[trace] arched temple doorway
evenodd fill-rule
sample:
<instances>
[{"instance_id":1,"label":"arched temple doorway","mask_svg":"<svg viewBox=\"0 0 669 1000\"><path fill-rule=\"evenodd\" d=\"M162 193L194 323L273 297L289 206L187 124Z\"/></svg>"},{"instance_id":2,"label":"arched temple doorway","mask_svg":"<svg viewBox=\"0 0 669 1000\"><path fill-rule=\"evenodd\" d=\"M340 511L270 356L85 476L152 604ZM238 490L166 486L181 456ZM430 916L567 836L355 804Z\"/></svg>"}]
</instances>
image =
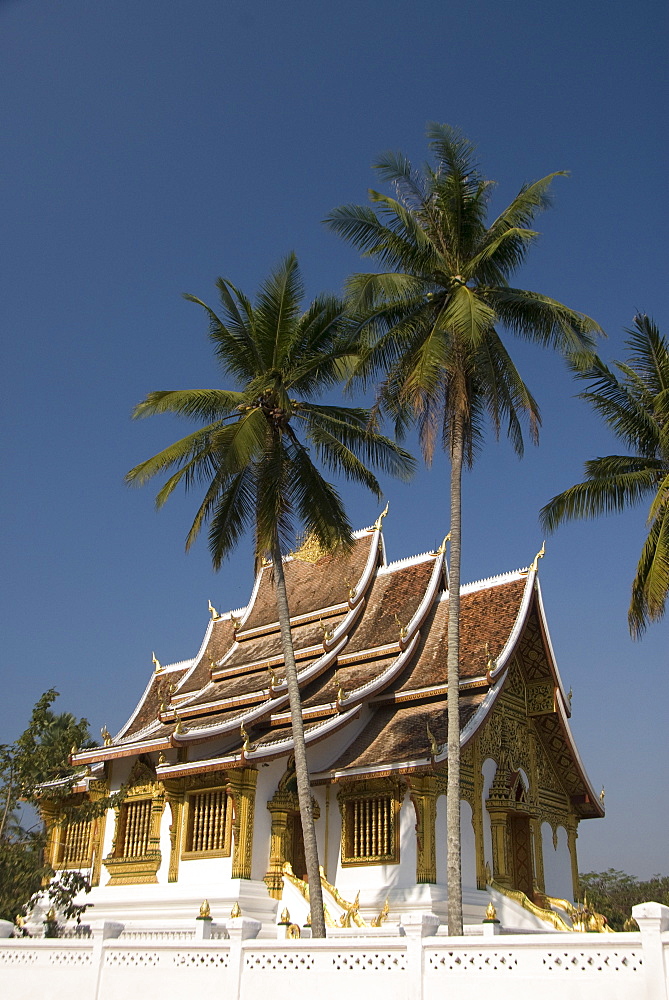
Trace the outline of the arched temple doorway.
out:
<instances>
[{"instance_id":1,"label":"arched temple doorway","mask_svg":"<svg viewBox=\"0 0 669 1000\"><path fill-rule=\"evenodd\" d=\"M299 879L307 880L304 844L296 785L294 760L291 755L286 770L280 780L276 791L271 800L267 802L267 807L271 814L271 833L268 869L264 879L270 894L275 898L280 898L283 886L282 870L285 863L289 861L295 874ZM313 798L312 803L314 819L318 820L320 813L318 805Z\"/></svg>"},{"instance_id":2,"label":"arched temple doorway","mask_svg":"<svg viewBox=\"0 0 669 1000\"><path fill-rule=\"evenodd\" d=\"M512 770L507 767L498 767L485 804L490 818L492 843L493 878L506 888L520 890L532 899L534 894L535 874L534 868L533 811L529 801L529 788L527 778L521 770Z\"/></svg>"}]
</instances>

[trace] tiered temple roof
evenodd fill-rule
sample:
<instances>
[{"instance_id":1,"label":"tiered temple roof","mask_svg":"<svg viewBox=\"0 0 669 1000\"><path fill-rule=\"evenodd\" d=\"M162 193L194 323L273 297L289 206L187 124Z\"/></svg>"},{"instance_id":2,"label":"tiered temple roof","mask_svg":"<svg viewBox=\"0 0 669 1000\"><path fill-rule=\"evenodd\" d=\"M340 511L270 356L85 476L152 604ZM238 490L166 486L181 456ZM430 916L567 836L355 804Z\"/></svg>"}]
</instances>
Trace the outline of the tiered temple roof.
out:
<instances>
[{"instance_id":1,"label":"tiered temple roof","mask_svg":"<svg viewBox=\"0 0 669 1000\"><path fill-rule=\"evenodd\" d=\"M350 727L350 740L324 770L311 776L316 783L357 776L423 769L446 761L447 721L447 649L448 587L444 549L387 565L380 524L356 533L351 551L343 556L324 555L308 544L284 562L307 746ZM106 746L77 753L72 760L82 763L159 752L157 776L166 778L248 766L292 753L292 734L272 568L269 564L260 570L247 608L212 616L199 652L192 660L156 669L131 719ZM530 568L465 586L461 589L460 710L463 747L485 723L514 663L529 685L549 684L554 702L536 718L543 738L559 759L573 800L581 817L601 815L603 810L588 781L569 730L570 705L559 678L544 617L535 561Z\"/></svg>"}]
</instances>

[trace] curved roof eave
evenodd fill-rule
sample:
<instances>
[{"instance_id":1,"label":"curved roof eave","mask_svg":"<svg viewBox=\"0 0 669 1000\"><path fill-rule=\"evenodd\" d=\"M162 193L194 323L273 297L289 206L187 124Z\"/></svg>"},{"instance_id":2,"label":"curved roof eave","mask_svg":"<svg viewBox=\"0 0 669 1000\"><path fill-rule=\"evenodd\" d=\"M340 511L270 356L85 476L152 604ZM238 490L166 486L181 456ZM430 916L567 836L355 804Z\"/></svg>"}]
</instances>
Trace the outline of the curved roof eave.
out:
<instances>
[{"instance_id":1,"label":"curved roof eave","mask_svg":"<svg viewBox=\"0 0 669 1000\"><path fill-rule=\"evenodd\" d=\"M172 672L176 672L180 670L190 670L193 665L193 661L189 659L172 664L161 666L160 671L154 671L151 675L142 695L139 700L132 714L113 739L114 742L123 738L137 717L150 693L153 686L156 680ZM149 727L143 727L142 732Z\"/></svg>"}]
</instances>

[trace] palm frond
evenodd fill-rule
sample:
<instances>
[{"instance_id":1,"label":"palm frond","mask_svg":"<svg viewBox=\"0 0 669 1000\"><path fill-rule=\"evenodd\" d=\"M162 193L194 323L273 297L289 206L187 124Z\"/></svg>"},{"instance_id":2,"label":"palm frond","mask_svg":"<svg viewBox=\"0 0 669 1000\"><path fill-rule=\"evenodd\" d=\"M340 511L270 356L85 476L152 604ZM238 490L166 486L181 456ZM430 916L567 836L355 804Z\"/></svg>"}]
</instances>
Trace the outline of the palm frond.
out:
<instances>
[{"instance_id":1,"label":"palm frond","mask_svg":"<svg viewBox=\"0 0 669 1000\"><path fill-rule=\"evenodd\" d=\"M509 287L501 288L485 288L485 299L497 313L501 321L518 335L557 350L569 359L576 369L584 370L592 366L595 356L595 336L603 333L598 324L586 315L575 311L547 296L534 292Z\"/></svg>"},{"instance_id":2,"label":"palm frond","mask_svg":"<svg viewBox=\"0 0 669 1000\"><path fill-rule=\"evenodd\" d=\"M203 521L210 517L209 536L209 548L214 568L219 570L223 561L235 547L247 529L252 526L255 513L255 478L251 467L243 470L231 479L224 490L217 496L213 515L208 504L205 510L206 497L189 534L189 544L195 536L193 532L197 525L197 531Z\"/></svg>"},{"instance_id":3,"label":"palm frond","mask_svg":"<svg viewBox=\"0 0 669 1000\"><path fill-rule=\"evenodd\" d=\"M318 447L321 460L332 469L341 472L350 478L347 467L349 454L363 460L367 473L370 465L403 481L408 481L415 473L415 459L394 441L378 433L374 426L372 413L368 409L302 404L295 416L305 419L307 438ZM332 441L336 443L332 457L327 456L327 450ZM379 487L369 479L370 487L375 493Z\"/></svg>"},{"instance_id":4,"label":"palm frond","mask_svg":"<svg viewBox=\"0 0 669 1000\"><path fill-rule=\"evenodd\" d=\"M634 317L634 326L627 329L630 366L638 375L649 393L655 396L669 389L669 342L660 333L659 329L652 319L645 314L640 314Z\"/></svg>"},{"instance_id":5,"label":"palm frond","mask_svg":"<svg viewBox=\"0 0 669 1000\"><path fill-rule=\"evenodd\" d=\"M632 594L628 617L630 632L634 638L640 637L649 623L660 620L665 613L667 596L669 592L669 510L665 509L662 515L653 522L643 548L632 587Z\"/></svg>"},{"instance_id":6,"label":"palm frond","mask_svg":"<svg viewBox=\"0 0 669 1000\"><path fill-rule=\"evenodd\" d=\"M343 503L336 489L322 477L310 458L306 450L297 441L290 446L291 476L288 485L288 495L291 503L307 533L313 534L324 549L332 551L349 549L352 543L352 529L347 517Z\"/></svg>"},{"instance_id":7,"label":"palm frond","mask_svg":"<svg viewBox=\"0 0 669 1000\"><path fill-rule=\"evenodd\" d=\"M236 295L240 306L249 305L231 283L219 277L217 285L227 317L226 323L207 305L197 297L187 293L182 296L187 300L203 308L209 319L209 336L215 348L217 358L224 373L228 373L243 383L258 364L258 360L253 329L253 314L244 309L245 316L240 311L234 297Z\"/></svg>"},{"instance_id":8,"label":"palm frond","mask_svg":"<svg viewBox=\"0 0 669 1000\"><path fill-rule=\"evenodd\" d=\"M150 392L145 399L135 407L132 415L133 419L137 419L164 413L170 413L188 418L209 420L223 419L236 412L239 406L247 402L244 393L223 390L208 389L204 390L168 390Z\"/></svg>"},{"instance_id":9,"label":"palm frond","mask_svg":"<svg viewBox=\"0 0 669 1000\"><path fill-rule=\"evenodd\" d=\"M494 310L475 290L463 284L456 286L448 298L438 321L439 328L453 336L461 343L466 352L475 351L487 334L494 326L497 317Z\"/></svg>"},{"instance_id":10,"label":"palm frond","mask_svg":"<svg viewBox=\"0 0 669 1000\"><path fill-rule=\"evenodd\" d=\"M296 256L292 252L270 274L262 284L258 295L255 313L258 351L267 369L276 370L282 367L285 357L290 350L297 327L300 301L304 293L304 288Z\"/></svg>"},{"instance_id":11,"label":"palm frond","mask_svg":"<svg viewBox=\"0 0 669 1000\"><path fill-rule=\"evenodd\" d=\"M156 455L137 465L127 473L125 479L128 484L139 486L143 485L151 478L166 471L176 465L184 465L200 454L206 457L211 449L211 434L220 428L220 421L197 430L164 449Z\"/></svg>"},{"instance_id":12,"label":"palm frond","mask_svg":"<svg viewBox=\"0 0 669 1000\"><path fill-rule=\"evenodd\" d=\"M540 521L546 530L552 531L567 519L590 519L600 515L618 512L638 503L656 488L658 480L658 464L635 456L622 456L612 455L591 460L586 463L587 480L574 486L552 498L540 511Z\"/></svg>"}]
</instances>

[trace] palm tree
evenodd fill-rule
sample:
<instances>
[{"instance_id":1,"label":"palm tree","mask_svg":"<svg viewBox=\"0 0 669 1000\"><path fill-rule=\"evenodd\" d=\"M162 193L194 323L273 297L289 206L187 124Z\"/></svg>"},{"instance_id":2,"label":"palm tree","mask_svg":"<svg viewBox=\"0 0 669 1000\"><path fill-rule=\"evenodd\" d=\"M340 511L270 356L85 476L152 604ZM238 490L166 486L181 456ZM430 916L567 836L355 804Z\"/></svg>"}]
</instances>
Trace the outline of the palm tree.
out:
<instances>
[{"instance_id":1,"label":"palm tree","mask_svg":"<svg viewBox=\"0 0 669 1000\"><path fill-rule=\"evenodd\" d=\"M188 549L206 521L209 525L209 546L216 570L248 528L254 531L256 568L267 555L272 562L293 729L296 775L311 899L313 935L325 936L321 887L300 700L282 558L294 541L299 526L327 551L344 550L351 546L351 528L337 490L320 475L311 454L325 467L369 488L378 497L382 493L370 465L407 479L413 471L413 459L395 443L371 430L368 410L312 402L341 381L351 349L345 337L346 320L343 302L329 295L316 298L304 313L299 310L304 291L296 258L291 253L261 286L255 306L228 279L218 278L223 318L194 296L185 297L203 307L209 318L209 333L222 373L236 381L238 388L152 392L134 409L135 418L167 412L206 422L203 426L128 472L127 482L140 485L155 476L175 469L155 498L160 507L180 483L187 489L202 481L206 490L185 542ZM300 430L312 451L300 440Z\"/></svg>"},{"instance_id":2,"label":"palm tree","mask_svg":"<svg viewBox=\"0 0 669 1000\"><path fill-rule=\"evenodd\" d=\"M431 462L439 436L451 462L450 495L451 539L449 566L448 673L448 917L450 934L462 934L462 904L460 847L459 623L461 540L461 478L463 466L471 466L489 420L497 436L503 424L518 455L523 449L521 418L527 417L532 438L536 440L540 421L537 404L515 368L498 331L500 327L571 356L578 365L591 358L596 322L543 295L508 285L539 233L529 227L537 213L549 206L548 192L555 173L523 188L507 208L488 226L487 209L492 183L481 175L474 161L474 146L448 125L431 124L427 133L436 164L417 172L403 154L384 154L375 165L382 178L393 185L396 198L370 191L370 198L378 207L347 205L334 210L326 221L329 227L388 270L352 276L347 285L353 311L360 312L363 346L358 372L365 381L383 372L377 406L393 414L399 433L415 420L424 459Z\"/></svg>"},{"instance_id":3,"label":"palm tree","mask_svg":"<svg viewBox=\"0 0 669 1000\"><path fill-rule=\"evenodd\" d=\"M588 518L619 511L649 498L648 533L637 568L628 615L629 630L634 638L639 638L650 622L659 620L664 615L669 587L669 344L649 317L641 313L634 318L634 328L626 329L629 363L615 362L619 375L600 361L576 376L589 381L590 389L580 395L590 403L632 454L601 457L585 462L586 479L553 498L541 511L541 521L550 532L567 519Z\"/></svg>"}]
</instances>

